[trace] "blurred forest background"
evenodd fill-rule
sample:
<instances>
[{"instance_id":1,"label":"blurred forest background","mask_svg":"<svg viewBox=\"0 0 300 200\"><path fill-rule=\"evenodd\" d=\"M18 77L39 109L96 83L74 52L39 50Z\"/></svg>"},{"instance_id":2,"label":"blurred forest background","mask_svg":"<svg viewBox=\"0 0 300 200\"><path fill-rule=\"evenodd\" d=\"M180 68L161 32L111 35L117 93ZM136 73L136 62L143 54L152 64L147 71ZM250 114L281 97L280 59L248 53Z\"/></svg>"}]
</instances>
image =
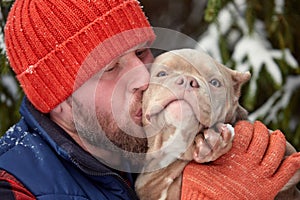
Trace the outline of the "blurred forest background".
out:
<instances>
[{"instance_id":1,"label":"blurred forest background","mask_svg":"<svg viewBox=\"0 0 300 200\"><path fill-rule=\"evenodd\" d=\"M163 27L178 31L194 39L215 58L229 67L243 71L249 70L252 75L251 81L244 86L240 103L250 112L249 120L261 120L271 129L281 129L291 143L300 151L300 49L300 32L298 26L300 26L300 0L294 0L168 0L140 0L145 12L154 27ZM14 0L1 0L1 9L0 20L1 24L0 37L0 125L0 136L20 118L18 110L23 94L17 82L5 56L5 46L3 42L4 36L3 32L7 15Z\"/></svg>"}]
</instances>

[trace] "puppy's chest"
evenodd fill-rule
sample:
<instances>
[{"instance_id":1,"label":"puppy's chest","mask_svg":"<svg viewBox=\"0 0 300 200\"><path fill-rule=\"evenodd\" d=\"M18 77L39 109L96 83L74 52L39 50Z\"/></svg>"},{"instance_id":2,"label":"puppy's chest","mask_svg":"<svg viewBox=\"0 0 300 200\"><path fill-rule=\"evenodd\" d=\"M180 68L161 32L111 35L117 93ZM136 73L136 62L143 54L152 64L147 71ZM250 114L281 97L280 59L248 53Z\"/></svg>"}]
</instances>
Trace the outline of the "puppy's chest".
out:
<instances>
[{"instance_id":1,"label":"puppy's chest","mask_svg":"<svg viewBox=\"0 0 300 200\"><path fill-rule=\"evenodd\" d=\"M157 152L154 154L149 154L148 160L152 162L157 163L159 167L163 167L168 166L168 165L176 160L181 159L182 157L190 146L192 145L194 136L195 134L192 135L191 132L182 130L170 125L164 129L162 129L161 133L160 133L155 136L151 138L149 138L149 152Z\"/></svg>"}]
</instances>

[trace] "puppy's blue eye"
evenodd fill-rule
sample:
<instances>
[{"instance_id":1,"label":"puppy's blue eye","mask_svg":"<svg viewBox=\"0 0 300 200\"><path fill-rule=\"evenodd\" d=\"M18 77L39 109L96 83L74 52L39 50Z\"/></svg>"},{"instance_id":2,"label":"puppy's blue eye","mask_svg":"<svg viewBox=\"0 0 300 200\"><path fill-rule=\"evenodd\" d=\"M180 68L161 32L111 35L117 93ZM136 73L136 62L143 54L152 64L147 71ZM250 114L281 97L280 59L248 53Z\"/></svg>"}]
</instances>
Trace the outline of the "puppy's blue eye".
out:
<instances>
[{"instance_id":1,"label":"puppy's blue eye","mask_svg":"<svg viewBox=\"0 0 300 200\"><path fill-rule=\"evenodd\" d=\"M167 73L164 71L160 71L157 75L157 77L160 77L167 76Z\"/></svg>"},{"instance_id":2,"label":"puppy's blue eye","mask_svg":"<svg viewBox=\"0 0 300 200\"><path fill-rule=\"evenodd\" d=\"M221 87L222 85L220 81L216 79L213 79L209 82L212 86L217 87Z\"/></svg>"}]
</instances>

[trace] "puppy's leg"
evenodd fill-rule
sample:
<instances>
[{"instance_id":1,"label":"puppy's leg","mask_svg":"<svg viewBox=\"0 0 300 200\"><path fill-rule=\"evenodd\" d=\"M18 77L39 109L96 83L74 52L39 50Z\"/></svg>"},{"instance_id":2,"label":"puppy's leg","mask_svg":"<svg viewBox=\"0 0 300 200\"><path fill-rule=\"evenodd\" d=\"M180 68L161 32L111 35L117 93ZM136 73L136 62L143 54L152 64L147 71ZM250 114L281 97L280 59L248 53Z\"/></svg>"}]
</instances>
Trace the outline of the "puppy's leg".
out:
<instances>
[{"instance_id":1,"label":"puppy's leg","mask_svg":"<svg viewBox=\"0 0 300 200\"><path fill-rule=\"evenodd\" d=\"M234 135L232 132L231 128L225 124L220 123L215 127L219 130L217 131L211 128L206 130L205 130L203 135L199 134L195 139L195 143L196 143L194 151L193 158L196 162L201 163L213 161L229 151L230 150L232 146L232 142Z\"/></svg>"}]
</instances>

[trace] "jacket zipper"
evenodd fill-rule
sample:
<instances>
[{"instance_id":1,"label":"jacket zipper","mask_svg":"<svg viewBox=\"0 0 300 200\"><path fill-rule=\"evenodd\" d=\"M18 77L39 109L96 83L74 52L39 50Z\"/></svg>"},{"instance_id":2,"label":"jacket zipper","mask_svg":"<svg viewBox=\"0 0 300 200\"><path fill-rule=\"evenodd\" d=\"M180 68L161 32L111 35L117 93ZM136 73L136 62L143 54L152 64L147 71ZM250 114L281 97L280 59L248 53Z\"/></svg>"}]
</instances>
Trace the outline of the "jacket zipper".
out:
<instances>
[{"instance_id":1,"label":"jacket zipper","mask_svg":"<svg viewBox=\"0 0 300 200\"><path fill-rule=\"evenodd\" d=\"M117 177L120 181L125 184L129 192L129 194L132 198L130 199L134 199L138 200L139 199L136 194L134 190L130 187L124 178L123 178L118 174L114 172L97 172L86 169L85 167L77 162L76 161L75 159L71 158L70 158L73 164L74 164L82 171L88 175L93 176L113 176Z\"/></svg>"}]
</instances>

